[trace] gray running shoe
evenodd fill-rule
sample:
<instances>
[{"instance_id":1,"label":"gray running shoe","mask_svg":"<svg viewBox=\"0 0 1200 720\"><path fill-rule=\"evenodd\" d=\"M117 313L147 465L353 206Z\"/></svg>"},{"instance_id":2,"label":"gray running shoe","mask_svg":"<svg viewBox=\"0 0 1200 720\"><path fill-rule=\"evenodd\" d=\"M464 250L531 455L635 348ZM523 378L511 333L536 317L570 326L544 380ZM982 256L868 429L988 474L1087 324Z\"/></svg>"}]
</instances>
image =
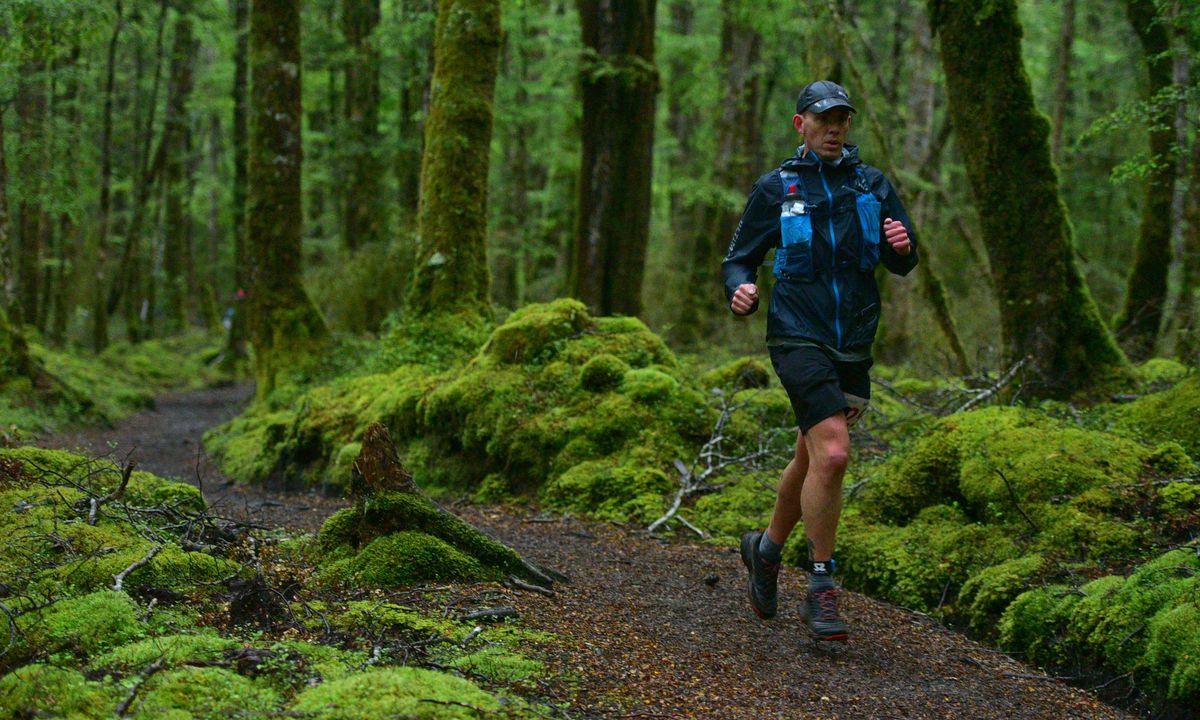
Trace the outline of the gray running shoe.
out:
<instances>
[{"instance_id":1,"label":"gray running shoe","mask_svg":"<svg viewBox=\"0 0 1200 720\"><path fill-rule=\"evenodd\" d=\"M781 563L768 563L761 556L758 550L763 531L751 531L744 535L741 542L741 557L749 573L749 597L752 608L759 618L766 620L774 618L777 611L777 581Z\"/></svg>"},{"instance_id":2,"label":"gray running shoe","mask_svg":"<svg viewBox=\"0 0 1200 720\"><path fill-rule=\"evenodd\" d=\"M848 637L848 628L841 618L838 609L838 591L835 587L821 591L810 591L802 608L803 615L809 629L817 641L846 641Z\"/></svg>"}]
</instances>

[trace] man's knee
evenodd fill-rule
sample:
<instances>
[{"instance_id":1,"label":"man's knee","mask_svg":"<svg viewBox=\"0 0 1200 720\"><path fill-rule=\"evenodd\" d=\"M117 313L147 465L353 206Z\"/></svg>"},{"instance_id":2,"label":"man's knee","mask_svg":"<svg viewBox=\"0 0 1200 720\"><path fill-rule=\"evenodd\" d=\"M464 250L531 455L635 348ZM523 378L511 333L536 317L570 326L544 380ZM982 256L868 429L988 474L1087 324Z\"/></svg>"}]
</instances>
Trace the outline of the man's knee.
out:
<instances>
[{"instance_id":1,"label":"man's knee","mask_svg":"<svg viewBox=\"0 0 1200 720\"><path fill-rule=\"evenodd\" d=\"M813 426L807 435L810 445L810 462L815 463L824 473L839 475L845 471L849 461L850 441L847 425L844 415L840 412Z\"/></svg>"}]
</instances>

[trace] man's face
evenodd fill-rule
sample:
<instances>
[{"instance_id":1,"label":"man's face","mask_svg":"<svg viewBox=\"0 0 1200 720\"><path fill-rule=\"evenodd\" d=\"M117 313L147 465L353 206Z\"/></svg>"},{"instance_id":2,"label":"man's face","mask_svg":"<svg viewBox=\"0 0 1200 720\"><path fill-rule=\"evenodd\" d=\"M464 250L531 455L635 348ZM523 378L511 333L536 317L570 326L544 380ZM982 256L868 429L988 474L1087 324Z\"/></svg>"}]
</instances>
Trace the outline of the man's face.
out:
<instances>
[{"instance_id":1,"label":"man's face","mask_svg":"<svg viewBox=\"0 0 1200 720\"><path fill-rule=\"evenodd\" d=\"M805 112L794 116L793 121L794 127L803 137L807 149L816 153L822 160L833 161L840 157L852 122L852 114L847 107L836 107L820 113Z\"/></svg>"}]
</instances>

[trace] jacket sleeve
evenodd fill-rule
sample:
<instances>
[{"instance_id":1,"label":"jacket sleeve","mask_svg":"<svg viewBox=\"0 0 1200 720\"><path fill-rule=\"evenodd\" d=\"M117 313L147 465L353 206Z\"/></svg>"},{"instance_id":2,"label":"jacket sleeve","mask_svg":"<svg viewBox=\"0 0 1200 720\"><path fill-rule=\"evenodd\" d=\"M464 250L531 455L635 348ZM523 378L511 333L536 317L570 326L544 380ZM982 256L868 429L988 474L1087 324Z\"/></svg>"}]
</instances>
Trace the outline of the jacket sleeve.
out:
<instances>
[{"instance_id":1,"label":"jacket sleeve","mask_svg":"<svg viewBox=\"0 0 1200 720\"><path fill-rule=\"evenodd\" d=\"M732 301L733 294L740 285L747 283L756 283L758 267L762 264L768 251L779 243L779 207L781 196L777 174L773 172L759 178L751 191L741 218L732 238L722 266L722 270L727 303ZM756 305L750 312L758 310Z\"/></svg>"},{"instance_id":2,"label":"jacket sleeve","mask_svg":"<svg viewBox=\"0 0 1200 720\"><path fill-rule=\"evenodd\" d=\"M881 174L875 191L881 199L883 220L890 218L901 222L906 228L911 244L911 252L904 256L897 254L886 240L882 221L880 227L881 236L880 241L881 260L890 272L899 275L906 275L918 264L918 240L913 224L892 184Z\"/></svg>"}]
</instances>

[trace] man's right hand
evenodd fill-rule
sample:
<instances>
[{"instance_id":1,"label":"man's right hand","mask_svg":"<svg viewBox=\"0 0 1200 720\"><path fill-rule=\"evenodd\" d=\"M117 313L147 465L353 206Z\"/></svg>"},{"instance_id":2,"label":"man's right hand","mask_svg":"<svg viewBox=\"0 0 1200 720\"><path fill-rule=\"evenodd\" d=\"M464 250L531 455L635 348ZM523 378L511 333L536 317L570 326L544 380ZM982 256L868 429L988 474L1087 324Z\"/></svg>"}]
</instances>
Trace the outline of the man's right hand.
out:
<instances>
[{"instance_id":1,"label":"man's right hand","mask_svg":"<svg viewBox=\"0 0 1200 720\"><path fill-rule=\"evenodd\" d=\"M758 302L758 289L756 285L751 283L739 285L734 294L730 304L730 308L736 315L748 315L753 311Z\"/></svg>"}]
</instances>

